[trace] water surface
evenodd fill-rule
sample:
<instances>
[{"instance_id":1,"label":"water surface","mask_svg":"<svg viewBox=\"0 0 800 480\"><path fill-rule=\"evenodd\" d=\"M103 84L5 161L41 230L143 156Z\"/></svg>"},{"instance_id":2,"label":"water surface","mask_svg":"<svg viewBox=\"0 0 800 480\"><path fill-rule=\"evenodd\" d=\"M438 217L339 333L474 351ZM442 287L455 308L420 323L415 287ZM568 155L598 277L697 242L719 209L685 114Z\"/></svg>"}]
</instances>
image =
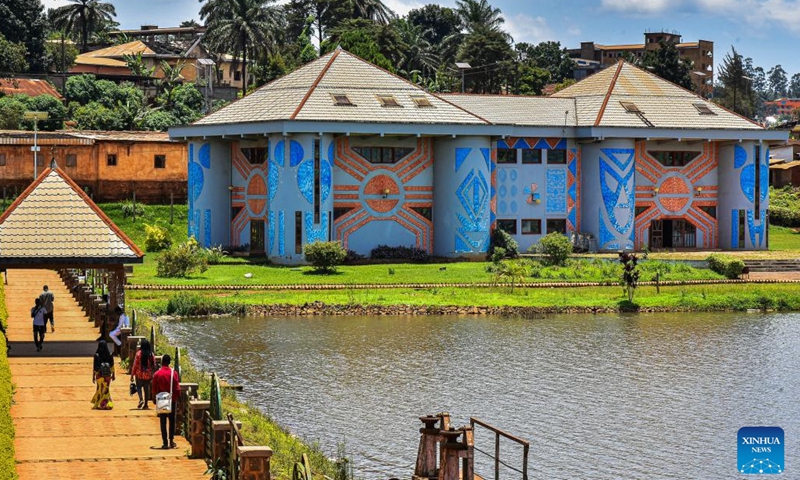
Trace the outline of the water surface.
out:
<instances>
[{"instance_id":1,"label":"water surface","mask_svg":"<svg viewBox=\"0 0 800 480\"><path fill-rule=\"evenodd\" d=\"M449 410L457 426L477 417L530 441L530 477L554 479L679 478L723 479L736 477L736 433L741 426L774 425L785 429L787 474L795 470L800 479L800 314L656 314L624 316L555 316L542 319L510 319L483 317L222 318L168 322L164 329L174 342L187 347L199 368L216 371L226 380L246 385L241 395L302 437L317 441L331 454L343 440L359 478L411 478L419 437L417 416ZM476 431L476 447L493 450L494 438ZM502 449L508 463L519 465L519 451L504 443ZM521 478L505 471L502 478ZM486 459L476 453L482 468Z\"/></svg>"}]
</instances>

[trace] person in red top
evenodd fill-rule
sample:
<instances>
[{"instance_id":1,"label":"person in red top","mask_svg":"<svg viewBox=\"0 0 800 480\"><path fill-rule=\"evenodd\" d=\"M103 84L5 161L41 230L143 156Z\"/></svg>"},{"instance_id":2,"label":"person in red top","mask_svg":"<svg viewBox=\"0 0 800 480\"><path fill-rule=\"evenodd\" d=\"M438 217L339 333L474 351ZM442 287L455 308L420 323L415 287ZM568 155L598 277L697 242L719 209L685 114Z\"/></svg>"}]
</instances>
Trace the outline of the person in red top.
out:
<instances>
[{"instance_id":1,"label":"person in red top","mask_svg":"<svg viewBox=\"0 0 800 480\"><path fill-rule=\"evenodd\" d=\"M169 393L171 387L172 395L172 407L170 413L166 414L158 414L160 422L160 426L162 438L162 449L178 448L174 441L175 427L176 400L180 395L180 388L178 374L174 369L170 368L171 358L168 354L162 356L161 368L153 375L152 382L152 393L154 397L161 392L165 392ZM167 430L167 421L169 421L169 430Z\"/></svg>"},{"instance_id":2,"label":"person in red top","mask_svg":"<svg viewBox=\"0 0 800 480\"><path fill-rule=\"evenodd\" d=\"M135 381L139 400L138 409L149 409L148 402L151 396L151 381L155 370L156 364L150 343L147 339L142 339L139 351L136 353L131 372L131 382Z\"/></svg>"}]
</instances>

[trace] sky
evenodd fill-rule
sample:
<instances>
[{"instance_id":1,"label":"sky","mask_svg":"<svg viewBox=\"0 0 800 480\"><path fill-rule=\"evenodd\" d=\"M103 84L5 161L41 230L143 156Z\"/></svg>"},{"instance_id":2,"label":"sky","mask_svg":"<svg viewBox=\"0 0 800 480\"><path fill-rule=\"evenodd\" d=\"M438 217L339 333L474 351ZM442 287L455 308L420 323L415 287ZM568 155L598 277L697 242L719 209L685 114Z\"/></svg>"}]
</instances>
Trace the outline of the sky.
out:
<instances>
[{"instance_id":1,"label":"sky","mask_svg":"<svg viewBox=\"0 0 800 480\"><path fill-rule=\"evenodd\" d=\"M741 55L754 59L754 65L763 67L766 71L778 64L782 65L789 78L795 73L800 73L800 56L793 54L792 45L800 40L800 0L490 0L491 5L501 8L505 21L505 28L517 42L538 43L542 41L558 41L566 48L578 48L581 41L593 41L600 44L618 44L643 43L645 31L665 31L681 33L683 41L709 40L714 42L715 71L733 45ZM202 3L197 0L111 0L117 10L117 19L123 29L133 29L145 24L155 24L163 27L179 25L182 21L193 19L200 21L198 12ZM385 4L399 14L405 14L410 10L432 2L417 0L384 0ZM41 0L47 9L66 4L68 0ZM440 5L454 7L456 0L439 0Z\"/></svg>"}]
</instances>

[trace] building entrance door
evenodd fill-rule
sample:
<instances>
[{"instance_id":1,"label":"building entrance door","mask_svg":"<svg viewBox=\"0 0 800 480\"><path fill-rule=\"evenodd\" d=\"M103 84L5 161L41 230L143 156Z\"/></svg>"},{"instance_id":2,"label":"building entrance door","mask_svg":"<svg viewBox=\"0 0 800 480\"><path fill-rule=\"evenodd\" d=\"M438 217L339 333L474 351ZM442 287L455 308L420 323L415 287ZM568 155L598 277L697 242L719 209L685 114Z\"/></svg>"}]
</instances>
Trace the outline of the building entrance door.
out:
<instances>
[{"instance_id":1,"label":"building entrance door","mask_svg":"<svg viewBox=\"0 0 800 480\"><path fill-rule=\"evenodd\" d=\"M263 254L265 251L265 222L262 220L251 220L250 225L250 253L256 253Z\"/></svg>"},{"instance_id":2,"label":"building entrance door","mask_svg":"<svg viewBox=\"0 0 800 480\"><path fill-rule=\"evenodd\" d=\"M688 221L681 219L660 219L658 220L653 220L650 225L650 249L673 248L696 248L696 227Z\"/></svg>"}]
</instances>

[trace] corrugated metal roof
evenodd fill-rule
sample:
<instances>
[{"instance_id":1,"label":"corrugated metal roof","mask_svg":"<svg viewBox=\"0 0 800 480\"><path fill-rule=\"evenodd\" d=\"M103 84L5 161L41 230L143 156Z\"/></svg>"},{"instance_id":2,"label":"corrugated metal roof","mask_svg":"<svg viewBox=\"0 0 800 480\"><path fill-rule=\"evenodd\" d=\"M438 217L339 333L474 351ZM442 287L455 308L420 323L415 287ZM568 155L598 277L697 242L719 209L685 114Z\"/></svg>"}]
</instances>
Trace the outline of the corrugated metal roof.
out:
<instances>
[{"instance_id":1,"label":"corrugated metal roof","mask_svg":"<svg viewBox=\"0 0 800 480\"><path fill-rule=\"evenodd\" d=\"M42 131L38 132L38 144L92 144L96 141L148 142L176 142L177 140L170 139L169 134L165 132L143 131L103 131L81 130L61 130L52 132ZM15 144L25 145L33 143L33 132L24 130L0 130L0 144L10 145Z\"/></svg>"},{"instance_id":2,"label":"corrugated metal roof","mask_svg":"<svg viewBox=\"0 0 800 480\"><path fill-rule=\"evenodd\" d=\"M134 41L84 53L78 56L78 60L82 57L104 57L121 58L127 54L133 54L142 53L142 55L154 55L157 53L140 40L136 40Z\"/></svg>"},{"instance_id":3,"label":"corrugated metal roof","mask_svg":"<svg viewBox=\"0 0 800 480\"><path fill-rule=\"evenodd\" d=\"M800 161L790 161L792 162L787 162L775 164L770 164L769 169L772 170L785 170L794 168L800 166Z\"/></svg>"},{"instance_id":4,"label":"corrugated metal roof","mask_svg":"<svg viewBox=\"0 0 800 480\"><path fill-rule=\"evenodd\" d=\"M103 260L138 261L145 255L92 201L64 172L57 168L48 168L25 190L0 218L0 259L7 263L17 260L39 263L57 262L61 259Z\"/></svg>"},{"instance_id":5,"label":"corrugated metal roof","mask_svg":"<svg viewBox=\"0 0 800 480\"><path fill-rule=\"evenodd\" d=\"M23 94L34 97L44 94L50 95L60 100L64 99L51 83L45 80L39 79L13 78L2 78L0 81L0 92L9 95Z\"/></svg>"},{"instance_id":6,"label":"corrugated metal roof","mask_svg":"<svg viewBox=\"0 0 800 480\"><path fill-rule=\"evenodd\" d=\"M96 57L87 56L83 57L78 55L75 60L76 65L108 66L109 67L127 67L126 61L117 60L112 58Z\"/></svg>"}]
</instances>

